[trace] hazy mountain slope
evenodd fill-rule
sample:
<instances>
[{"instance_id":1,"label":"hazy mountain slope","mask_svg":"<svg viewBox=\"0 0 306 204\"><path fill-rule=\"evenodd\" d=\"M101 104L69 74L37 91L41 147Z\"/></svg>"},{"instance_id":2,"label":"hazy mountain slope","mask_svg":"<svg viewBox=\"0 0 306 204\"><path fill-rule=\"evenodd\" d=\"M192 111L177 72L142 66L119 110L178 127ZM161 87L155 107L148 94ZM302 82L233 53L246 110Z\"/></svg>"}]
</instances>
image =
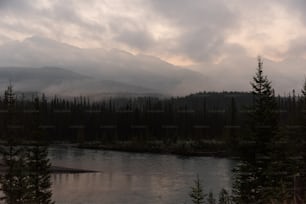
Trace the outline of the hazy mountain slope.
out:
<instances>
[{"instance_id":1,"label":"hazy mountain slope","mask_svg":"<svg viewBox=\"0 0 306 204\"><path fill-rule=\"evenodd\" d=\"M25 92L32 91L44 92L48 94L55 94L71 96L76 95L91 95L107 93L111 92L114 93L120 93L124 92L129 93L136 93L153 92L153 90L108 80L102 80L76 73L72 71L60 68L50 67L41 68L11 67L0 67L0 85L2 90L7 86L10 80L11 80L16 90Z\"/></svg>"},{"instance_id":2,"label":"hazy mountain slope","mask_svg":"<svg viewBox=\"0 0 306 204\"><path fill-rule=\"evenodd\" d=\"M143 87L163 93L172 94L183 94L208 89L209 79L197 72L174 66L159 59L154 57L143 55L135 55L119 50L89 49L82 49L61 43L52 40L39 37L32 37L21 42L15 41L0 46L0 66L44 67L48 66L65 68L78 73L93 77L96 79L114 81L139 87Z\"/></svg>"}]
</instances>

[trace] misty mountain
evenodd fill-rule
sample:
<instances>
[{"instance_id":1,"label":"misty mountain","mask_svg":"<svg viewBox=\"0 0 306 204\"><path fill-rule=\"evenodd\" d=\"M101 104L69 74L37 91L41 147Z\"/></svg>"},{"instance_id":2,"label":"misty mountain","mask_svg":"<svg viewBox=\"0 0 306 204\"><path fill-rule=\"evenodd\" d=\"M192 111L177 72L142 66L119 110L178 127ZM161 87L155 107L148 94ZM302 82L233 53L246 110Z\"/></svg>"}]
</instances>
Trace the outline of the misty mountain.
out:
<instances>
[{"instance_id":1,"label":"misty mountain","mask_svg":"<svg viewBox=\"0 0 306 204\"><path fill-rule=\"evenodd\" d=\"M144 88L135 86L113 81L96 79L96 78L84 75L68 70L60 68L52 67L35 68L19 67L0 67L0 84L2 91L6 88L10 80L12 82L16 90L24 92L43 92L49 95L58 94L56 95L71 96L75 96L82 95L93 96L97 95L100 99L103 95L108 96L115 95L120 93L124 94L132 93L136 94L147 93L151 93L154 91Z\"/></svg>"},{"instance_id":2,"label":"misty mountain","mask_svg":"<svg viewBox=\"0 0 306 204\"><path fill-rule=\"evenodd\" d=\"M55 77L55 73L52 75L56 80L52 78L45 80L54 82L61 79L61 84L56 84L55 87L49 85L48 87L44 86L45 82L39 82L39 78L31 80L32 84L26 86L35 86L36 81L38 86L42 86L49 91L55 91L57 88L65 90L68 84L67 91L73 88L87 92L87 89L94 88L100 83L104 83L104 90L111 92L119 90L124 87L130 90L136 89L136 92L142 91L155 92L174 95L181 95L206 89L209 89L210 80L200 73L172 65L155 57L144 55L136 55L120 50L114 49L110 50L104 49L83 49L48 39L34 36L34 37L28 38L21 42L17 41L13 41L0 46L0 66L11 67L60 67L73 72L72 78L79 76L86 77L92 77L92 79L87 78L87 80L83 79L82 84L77 83L78 79L74 79L74 83L64 83L65 79L58 75L67 76L68 73L62 73L63 70ZM102 89L103 84L100 84Z\"/></svg>"}]
</instances>

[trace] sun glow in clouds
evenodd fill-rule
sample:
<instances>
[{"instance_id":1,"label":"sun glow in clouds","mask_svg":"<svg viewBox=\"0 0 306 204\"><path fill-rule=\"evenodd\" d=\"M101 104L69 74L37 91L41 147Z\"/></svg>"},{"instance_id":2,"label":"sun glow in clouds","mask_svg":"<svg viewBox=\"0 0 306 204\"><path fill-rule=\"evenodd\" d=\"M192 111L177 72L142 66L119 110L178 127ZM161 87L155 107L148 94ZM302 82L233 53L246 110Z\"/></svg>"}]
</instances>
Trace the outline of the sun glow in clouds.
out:
<instances>
[{"instance_id":1,"label":"sun glow in clouds","mask_svg":"<svg viewBox=\"0 0 306 204\"><path fill-rule=\"evenodd\" d=\"M274 6L269 13L257 14L251 11L246 12L242 15L241 22L241 28L237 31L228 36L227 41L229 43L235 43L240 45L246 49L249 55L255 57L259 54L264 56L269 59L275 61L282 61L287 57L287 53L290 48L291 42L296 39L302 36L306 37L306 31L305 27L301 21L298 16L293 13L289 13L286 9L280 6Z\"/></svg>"}]
</instances>

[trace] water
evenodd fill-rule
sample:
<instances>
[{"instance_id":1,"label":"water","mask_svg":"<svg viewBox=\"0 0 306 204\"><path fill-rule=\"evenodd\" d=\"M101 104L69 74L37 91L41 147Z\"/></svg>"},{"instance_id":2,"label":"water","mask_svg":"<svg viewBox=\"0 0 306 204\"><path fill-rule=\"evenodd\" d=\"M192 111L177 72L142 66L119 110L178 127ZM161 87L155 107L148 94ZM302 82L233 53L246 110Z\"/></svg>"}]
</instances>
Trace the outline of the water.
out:
<instances>
[{"instance_id":1,"label":"water","mask_svg":"<svg viewBox=\"0 0 306 204\"><path fill-rule=\"evenodd\" d=\"M157 204L190 203L189 192L194 180L198 174L206 191L212 190L215 194L222 188L230 189L231 183L231 170L234 164L232 160L218 158L206 157L182 157L170 155L142 154L95 150L87 150L68 147L52 147L50 150L50 157L53 165L83 169L96 170L100 173L66 174L52 174L53 190L53 198L57 204L121 204Z\"/></svg>"}]
</instances>

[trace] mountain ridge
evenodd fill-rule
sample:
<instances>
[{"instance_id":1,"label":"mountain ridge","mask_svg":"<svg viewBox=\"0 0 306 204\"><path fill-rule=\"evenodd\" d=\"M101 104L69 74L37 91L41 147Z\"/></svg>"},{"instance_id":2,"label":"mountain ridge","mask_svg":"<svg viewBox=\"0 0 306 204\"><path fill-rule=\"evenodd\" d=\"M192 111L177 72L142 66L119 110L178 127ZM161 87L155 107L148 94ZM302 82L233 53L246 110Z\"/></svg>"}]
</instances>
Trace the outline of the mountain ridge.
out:
<instances>
[{"instance_id":1,"label":"mountain ridge","mask_svg":"<svg viewBox=\"0 0 306 204\"><path fill-rule=\"evenodd\" d=\"M116 49L108 50L102 48L98 49L86 49L80 48L53 40L36 36L20 41L14 41L0 46L0 52L3 53L0 57L0 67L58 67L95 78L97 80L107 80L119 82L131 86L142 87L148 90L164 94L175 95L183 95L192 92L200 91L209 88L209 78L204 76L198 72L184 68L175 66L156 57L145 55L135 55L125 51Z\"/></svg>"}]
</instances>

